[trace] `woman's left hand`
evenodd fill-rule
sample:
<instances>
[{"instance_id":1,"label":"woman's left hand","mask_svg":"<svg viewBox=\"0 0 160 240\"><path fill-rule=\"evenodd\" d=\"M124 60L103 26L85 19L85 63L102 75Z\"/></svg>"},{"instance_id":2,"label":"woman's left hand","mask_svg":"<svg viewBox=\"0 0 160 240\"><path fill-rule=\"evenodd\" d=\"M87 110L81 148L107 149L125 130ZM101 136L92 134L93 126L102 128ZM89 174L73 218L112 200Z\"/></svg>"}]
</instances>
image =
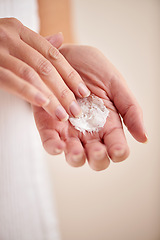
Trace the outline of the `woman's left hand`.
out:
<instances>
[{"instance_id":1,"label":"woman's left hand","mask_svg":"<svg viewBox=\"0 0 160 240\"><path fill-rule=\"evenodd\" d=\"M100 51L92 47L73 45L65 45L60 48L60 52L64 55L67 60L80 75L92 93L103 99L104 104L110 111L109 116L103 128L98 133L92 134L88 133L84 135L72 126L69 121L65 122L60 122L50 116L41 108L33 107L35 119L42 141L44 147L49 154L58 154L64 151L65 153L66 159L69 164L76 167L83 165L85 162L86 157L91 168L95 170L102 170L108 167L111 158L115 162L121 161L127 158L129 154L129 150L125 136L120 116L122 117L125 124L130 132L137 141L142 142L146 142L147 138L143 124L142 111L133 95L127 86L122 76Z\"/></svg>"}]
</instances>

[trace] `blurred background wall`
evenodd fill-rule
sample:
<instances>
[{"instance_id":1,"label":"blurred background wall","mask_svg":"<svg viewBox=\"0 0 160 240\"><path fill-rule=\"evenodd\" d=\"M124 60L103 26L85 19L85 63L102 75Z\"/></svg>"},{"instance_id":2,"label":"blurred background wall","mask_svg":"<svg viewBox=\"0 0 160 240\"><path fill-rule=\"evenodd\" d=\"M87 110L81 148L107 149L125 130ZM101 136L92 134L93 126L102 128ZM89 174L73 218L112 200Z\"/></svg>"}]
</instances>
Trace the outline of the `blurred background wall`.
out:
<instances>
[{"instance_id":1,"label":"blurred background wall","mask_svg":"<svg viewBox=\"0 0 160 240\"><path fill-rule=\"evenodd\" d=\"M141 144L137 142L126 132L127 137L131 151L129 158L124 162L117 164L112 163L107 170L100 172L95 172L89 168L87 164L80 168L73 168L67 165L63 155L55 157L47 156L48 164L52 181L53 190L56 194L57 212L59 218L62 240L160 240L160 129L159 125L160 113L160 82L159 78L160 74L160 0L72 0L73 20L76 40L81 44L85 44L94 46L100 49L112 62L119 70L123 75L127 81L129 86L137 98L143 110L146 128L148 132L149 140L147 144Z\"/></svg>"}]
</instances>

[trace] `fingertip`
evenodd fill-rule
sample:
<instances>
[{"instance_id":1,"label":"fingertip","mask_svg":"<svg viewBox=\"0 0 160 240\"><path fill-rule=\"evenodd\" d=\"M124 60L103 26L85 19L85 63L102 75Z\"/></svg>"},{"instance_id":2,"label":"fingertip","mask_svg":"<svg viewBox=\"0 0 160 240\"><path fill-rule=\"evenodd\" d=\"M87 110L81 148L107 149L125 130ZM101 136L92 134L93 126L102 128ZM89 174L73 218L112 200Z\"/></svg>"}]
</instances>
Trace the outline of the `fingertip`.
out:
<instances>
[{"instance_id":1,"label":"fingertip","mask_svg":"<svg viewBox=\"0 0 160 240\"><path fill-rule=\"evenodd\" d=\"M81 116L82 112L82 110L77 102L78 101L75 101L73 100L70 105L69 110L71 114L71 116L76 117L77 117Z\"/></svg>"},{"instance_id":2,"label":"fingertip","mask_svg":"<svg viewBox=\"0 0 160 240\"><path fill-rule=\"evenodd\" d=\"M60 105L58 106L57 107L55 113L56 117L61 121L67 121L69 117L65 109Z\"/></svg>"},{"instance_id":3,"label":"fingertip","mask_svg":"<svg viewBox=\"0 0 160 240\"><path fill-rule=\"evenodd\" d=\"M117 146L119 147L115 147L111 149L110 150L109 155L113 162L121 162L128 158L129 154L130 153L129 148L128 148L121 146Z\"/></svg>"},{"instance_id":4,"label":"fingertip","mask_svg":"<svg viewBox=\"0 0 160 240\"><path fill-rule=\"evenodd\" d=\"M91 141L91 142L86 143L85 148L88 161L90 168L96 171L100 171L104 170L109 167L110 162L108 157L105 145L98 141L94 142Z\"/></svg>"},{"instance_id":5,"label":"fingertip","mask_svg":"<svg viewBox=\"0 0 160 240\"><path fill-rule=\"evenodd\" d=\"M59 48L62 44L64 40L63 33L61 32L58 33L51 36L46 37L46 38L54 47Z\"/></svg>"},{"instance_id":6,"label":"fingertip","mask_svg":"<svg viewBox=\"0 0 160 240\"><path fill-rule=\"evenodd\" d=\"M85 84L81 82L78 87L78 91L81 97L88 97L90 95L90 91Z\"/></svg>"},{"instance_id":7,"label":"fingertip","mask_svg":"<svg viewBox=\"0 0 160 240\"><path fill-rule=\"evenodd\" d=\"M63 122L64 122L68 121L69 117L69 115L68 115L64 118L60 120Z\"/></svg>"},{"instance_id":8,"label":"fingertip","mask_svg":"<svg viewBox=\"0 0 160 240\"><path fill-rule=\"evenodd\" d=\"M63 40L62 41L64 40L64 36L62 32L58 32L59 37Z\"/></svg>"},{"instance_id":9,"label":"fingertip","mask_svg":"<svg viewBox=\"0 0 160 240\"><path fill-rule=\"evenodd\" d=\"M44 148L48 154L53 155L58 155L62 153L64 151L65 147L65 143L63 141L59 141L57 138L57 141L53 140L48 141L44 143L43 144Z\"/></svg>"},{"instance_id":10,"label":"fingertip","mask_svg":"<svg viewBox=\"0 0 160 240\"><path fill-rule=\"evenodd\" d=\"M145 132L142 143L147 144L148 142L148 134L146 133Z\"/></svg>"},{"instance_id":11,"label":"fingertip","mask_svg":"<svg viewBox=\"0 0 160 240\"><path fill-rule=\"evenodd\" d=\"M145 139L144 143L147 144L148 142L148 135L145 135Z\"/></svg>"},{"instance_id":12,"label":"fingertip","mask_svg":"<svg viewBox=\"0 0 160 240\"><path fill-rule=\"evenodd\" d=\"M86 158L83 152L79 152L81 153L74 153L66 154L66 160L70 166L75 167L80 167L84 165L85 164Z\"/></svg>"},{"instance_id":13,"label":"fingertip","mask_svg":"<svg viewBox=\"0 0 160 240\"><path fill-rule=\"evenodd\" d=\"M104 158L99 159L95 159L89 160L88 158L88 162L91 169L98 172L101 171L105 170L109 167L110 163L110 162L107 156L102 157Z\"/></svg>"},{"instance_id":14,"label":"fingertip","mask_svg":"<svg viewBox=\"0 0 160 240\"><path fill-rule=\"evenodd\" d=\"M86 156L84 150L84 149L81 142L79 138L75 137L70 137L72 138L68 138L66 142L65 141L66 145L65 154L66 160L69 165L73 167L79 167L83 165L84 165L84 164L86 160Z\"/></svg>"},{"instance_id":15,"label":"fingertip","mask_svg":"<svg viewBox=\"0 0 160 240\"><path fill-rule=\"evenodd\" d=\"M143 131L136 131L138 132L134 131L130 131L132 135L138 142L143 143L147 143L148 141L148 135Z\"/></svg>"}]
</instances>

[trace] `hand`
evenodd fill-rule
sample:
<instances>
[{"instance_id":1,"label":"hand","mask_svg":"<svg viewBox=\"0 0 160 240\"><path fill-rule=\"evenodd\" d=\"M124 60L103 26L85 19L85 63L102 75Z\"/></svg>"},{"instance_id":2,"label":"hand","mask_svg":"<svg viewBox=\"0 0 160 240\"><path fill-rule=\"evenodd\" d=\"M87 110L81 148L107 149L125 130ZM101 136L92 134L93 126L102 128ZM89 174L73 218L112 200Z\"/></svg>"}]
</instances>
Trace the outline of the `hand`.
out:
<instances>
[{"instance_id":1,"label":"hand","mask_svg":"<svg viewBox=\"0 0 160 240\"><path fill-rule=\"evenodd\" d=\"M47 152L51 154L57 154L64 150L65 152L67 162L73 166L80 166L84 164L86 157L92 169L97 170L102 170L109 166L109 159L112 159L115 163L121 161L127 158L129 154L129 150L124 133L120 115L128 129L135 139L141 142L147 141L147 139L142 118L142 111L130 90L127 86L122 76L108 60L103 55L103 54L96 49L92 47L72 45L65 45L60 48L60 51L80 75L90 90L96 95L102 98L106 107L110 110L109 116L104 127L99 132L92 135L88 133L84 135L78 131L68 122L59 122L48 116L44 110L40 108L34 108L34 112L36 123L42 139L43 145Z\"/></svg>"},{"instance_id":2,"label":"hand","mask_svg":"<svg viewBox=\"0 0 160 240\"><path fill-rule=\"evenodd\" d=\"M34 105L43 107L51 116L55 116L60 120L67 120L68 114L75 116L79 115L81 111L75 99L75 95L82 97L87 96L89 92L81 78L78 74L65 59L57 49L62 43L63 39L62 34L57 34L54 38L54 46L44 38L26 27L16 19L12 18L1 18L0 21L0 88L13 93L19 96Z\"/></svg>"}]
</instances>

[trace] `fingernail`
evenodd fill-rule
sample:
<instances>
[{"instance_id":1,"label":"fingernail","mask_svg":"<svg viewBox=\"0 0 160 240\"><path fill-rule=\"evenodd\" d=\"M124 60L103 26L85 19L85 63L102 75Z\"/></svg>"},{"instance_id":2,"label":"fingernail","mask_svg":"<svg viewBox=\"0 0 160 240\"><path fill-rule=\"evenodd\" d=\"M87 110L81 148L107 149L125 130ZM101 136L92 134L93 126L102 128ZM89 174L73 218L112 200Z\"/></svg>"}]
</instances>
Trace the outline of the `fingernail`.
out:
<instances>
[{"instance_id":1,"label":"fingernail","mask_svg":"<svg viewBox=\"0 0 160 240\"><path fill-rule=\"evenodd\" d=\"M43 107L47 106L49 104L50 100L42 94L40 94L40 93L36 95L35 99L38 105L42 106Z\"/></svg>"},{"instance_id":2,"label":"fingernail","mask_svg":"<svg viewBox=\"0 0 160 240\"><path fill-rule=\"evenodd\" d=\"M79 154L75 154L71 156L71 159L75 162L80 162L82 160L83 154L81 153Z\"/></svg>"},{"instance_id":3,"label":"fingernail","mask_svg":"<svg viewBox=\"0 0 160 240\"><path fill-rule=\"evenodd\" d=\"M73 100L70 106L70 110L71 114L75 117L79 117L81 114L81 109L79 105L77 105L79 104L74 101Z\"/></svg>"},{"instance_id":4,"label":"fingernail","mask_svg":"<svg viewBox=\"0 0 160 240\"><path fill-rule=\"evenodd\" d=\"M144 123L143 127L144 125L144 130L143 128L145 140L143 143L147 143L148 141L148 134L147 129Z\"/></svg>"},{"instance_id":5,"label":"fingernail","mask_svg":"<svg viewBox=\"0 0 160 240\"><path fill-rule=\"evenodd\" d=\"M148 136L149 135L145 134L146 141L143 143L146 144L148 143Z\"/></svg>"},{"instance_id":6,"label":"fingernail","mask_svg":"<svg viewBox=\"0 0 160 240\"><path fill-rule=\"evenodd\" d=\"M55 148L54 150L55 154L59 154L62 153L63 150L61 149Z\"/></svg>"},{"instance_id":7,"label":"fingernail","mask_svg":"<svg viewBox=\"0 0 160 240\"><path fill-rule=\"evenodd\" d=\"M125 152L125 149L121 149L119 150L115 150L113 154L113 158L119 158L123 156Z\"/></svg>"},{"instance_id":8,"label":"fingernail","mask_svg":"<svg viewBox=\"0 0 160 240\"><path fill-rule=\"evenodd\" d=\"M84 97L88 97L90 95L90 91L89 90L85 85L86 84L80 83L78 87L78 90L81 96Z\"/></svg>"},{"instance_id":9,"label":"fingernail","mask_svg":"<svg viewBox=\"0 0 160 240\"><path fill-rule=\"evenodd\" d=\"M63 36L63 33L61 32L59 32L57 33Z\"/></svg>"},{"instance_id":10,"label":"fingernail","mask_svg":"<svg viewBox=\"0 0 160 240\"><path fill-rule=\"evenodd\" d=\"M101 159L99 160L103 159L106 154L104 150L100 150L98 151L94 151L93 154L93 158L96 160Z\"/></svg>"},{"instance_id":11,"label":"fingernail","mask_svg":"<svg viewBox=\"0 0 160 240\"><path fill-rule=\"evenodd\" d=\"M146 139L144 143L147 143L148 141L148 134L145 126L144 129L145 134L144 134Z\"/></svg>"},{"instance_id":12,"label":"fingernail","mask_svg":"<svg viewBox=\"0 0 160 240\"><path fill-rule=\"evenodd\" d=\"M58 119L62 121L67 121L69 117L64 108L60 105L59 105L56 110L55 113Z\"/></svg>"},{"instance_id":13,"label":"fingernail","mask_svg":"<svg viewBox=\"0 0 160 240\"><path fill-rule=\"evenodd\" d=\"M57 58L58 60L59 50L57 48L53 47L51 49L50 47L49 54L51 58L56 60Z\"/></svg>"}]
</instances>

